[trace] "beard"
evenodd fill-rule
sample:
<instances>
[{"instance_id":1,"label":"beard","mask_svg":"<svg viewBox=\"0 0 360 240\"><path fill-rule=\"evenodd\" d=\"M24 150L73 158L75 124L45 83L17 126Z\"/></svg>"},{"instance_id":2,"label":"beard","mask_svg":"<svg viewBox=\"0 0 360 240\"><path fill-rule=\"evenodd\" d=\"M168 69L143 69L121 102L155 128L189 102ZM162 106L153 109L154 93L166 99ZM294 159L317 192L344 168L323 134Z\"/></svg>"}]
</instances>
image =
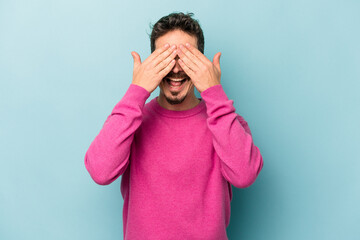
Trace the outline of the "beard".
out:
<instances>
[{"instance_id":1,"label":"beard","mask_svg":"<svg viewBox=\"0 0 360 240\"><path fill-rule=\"evenodd\" d=\"M186 95L181 98L174 98L176 99L168 98L165 94L165 98L168 103L172 105L174 105L182 103L185 99L187 97L188 93ZM175 93L171 92L172 96L177 96L178 94L179 93Z\"/></svg>"},{"instance_id":2,"label":"beard","mask_svg":"<svg viewBox=\"0 0 360 240\"><path fill-rule=\"evenodd\" d=\"M172 105L174 105L182 103L188 95L189 93L189 91L187 91L185 95L182 97L176 97L182 92L174 91L170 91L172 98L171 98L164 93L165 98L168 103ZM168 81L165 79L169 78L182 79L186 79L184 83L182 84L186 84L190 79L188 75L184 72L177 72L179 73L170 72L167 76L163 78L163 81Z\"/></svg>"}]
</instances>

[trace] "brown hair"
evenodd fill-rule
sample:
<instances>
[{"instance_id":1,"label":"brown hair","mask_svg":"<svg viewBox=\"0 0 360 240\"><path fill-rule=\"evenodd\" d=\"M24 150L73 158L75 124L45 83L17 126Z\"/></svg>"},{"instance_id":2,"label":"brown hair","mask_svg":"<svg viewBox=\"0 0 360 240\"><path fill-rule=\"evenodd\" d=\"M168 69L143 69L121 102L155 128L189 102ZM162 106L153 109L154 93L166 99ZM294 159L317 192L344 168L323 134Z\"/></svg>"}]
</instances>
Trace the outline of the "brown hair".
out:
<instances>
[{"instance_id":1,"label":"brown hair","mask_svg":"<svg viewBox=\"0 0 360 240\"><path fill-rule=\"evenodd\" d=\"M172 13L159 19L152 27L151 25L152 31L150 36L151 46L151 52L155 51L155 40L160 37L173 30L181 30L192 36L196 37L197 39L198 50L202 53L204 53L204 39L203 32L198 21L192 18L193 13L189 13L185 14L181 12L177 13Z\"/></svg>"}]
</instances>

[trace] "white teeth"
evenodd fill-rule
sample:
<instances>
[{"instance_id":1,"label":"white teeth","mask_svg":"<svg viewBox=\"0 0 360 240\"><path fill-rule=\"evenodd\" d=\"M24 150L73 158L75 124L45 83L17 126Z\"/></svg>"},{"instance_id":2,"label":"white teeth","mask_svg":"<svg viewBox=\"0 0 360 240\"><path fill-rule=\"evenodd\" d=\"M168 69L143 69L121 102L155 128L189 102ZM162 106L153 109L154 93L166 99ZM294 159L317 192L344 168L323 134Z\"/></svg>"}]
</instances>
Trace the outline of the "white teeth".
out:
<instances>
[{"instance_id":1,"label":"white teeth","mask_svg":"<svg viewBox=\"0 0 360 240\"><path fill-rule=\"evenodd\" d=\"M170 79L169 77L169 80L177 82L184 80L186 78L180 79Z\"/></svg>"}]
</instances>

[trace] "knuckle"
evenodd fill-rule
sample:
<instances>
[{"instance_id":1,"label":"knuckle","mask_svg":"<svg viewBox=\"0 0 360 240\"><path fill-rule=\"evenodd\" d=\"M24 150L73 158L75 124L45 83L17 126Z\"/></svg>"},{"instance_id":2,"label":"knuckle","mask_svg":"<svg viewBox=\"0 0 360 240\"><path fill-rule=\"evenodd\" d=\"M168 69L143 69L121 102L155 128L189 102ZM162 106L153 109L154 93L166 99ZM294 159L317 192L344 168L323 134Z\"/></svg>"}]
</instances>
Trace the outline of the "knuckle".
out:
<instances>
[{"instance_id":1,"label":"knuckle","mask_svg":"<svg viewBox=\"0 0 360 240\"><path fill-rule=\"evenodd\" d=\"M168 70L172 69L172 64L168 64L170 65L167 65L165 69Z\"/></svg>"},{"instance_id":2,"label":"knuckle","mask_svg":"<svg viewBox=\"0 0 360 240\"><path fill-rule=\"evenodd\" d=\"M162 61L159 65L160 69L162 69L166 67L167 63L164 61Z\"/></svg>"},{"instance_id":3,"label":"knuckle","mask_svg":"<svg viewBox=\"0 0 360 240\"><path fill-rule=\"evenodd\" d=\"M166 61L163 61L162 64L162 68L167 68L172 64L170 64L172 59L166 59Z\"/></svg>"}]
</instances>

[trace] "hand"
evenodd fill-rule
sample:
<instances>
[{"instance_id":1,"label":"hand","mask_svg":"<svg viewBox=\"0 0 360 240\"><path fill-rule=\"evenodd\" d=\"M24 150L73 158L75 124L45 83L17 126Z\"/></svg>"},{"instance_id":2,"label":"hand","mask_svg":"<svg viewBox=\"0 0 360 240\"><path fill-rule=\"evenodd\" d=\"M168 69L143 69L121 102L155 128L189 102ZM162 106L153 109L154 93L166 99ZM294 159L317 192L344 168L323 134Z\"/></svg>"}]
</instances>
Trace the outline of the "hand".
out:
<instances>
[{"instance_id":1,"label":"hand","mask_svg":"<svg viewBox=\"0 0 360 240\"><path fill-rule=\"evenodd\" d=\"M220 60L221 53L219 52L215 55L212 62L208 59L195 47L187 43L186 46L180 45L180 50L179 48L178 54L180 58L178 61L181 67L185 72L191 79L197 89L200 93L209 88L215 85L219 85L221 77Z\"/></svg>"},{"instance_id":2,"label":"hand","mask_svg":"<svg viewBox=\"0 0 360 240\"><path fill-rule=\"evenodd\" d=\"M146 89L150 94L154 91L161 82L164 77L169 73L174 66L176 61L174 59L177 54L176 45L171 46L168 44L166 44L160 48L156 50L145 60L141 64L141 60L139 54L135 52L131 52L134 60L133 77L132 83L136 85L140 86Z\"/></svg>"}]
</instances>

